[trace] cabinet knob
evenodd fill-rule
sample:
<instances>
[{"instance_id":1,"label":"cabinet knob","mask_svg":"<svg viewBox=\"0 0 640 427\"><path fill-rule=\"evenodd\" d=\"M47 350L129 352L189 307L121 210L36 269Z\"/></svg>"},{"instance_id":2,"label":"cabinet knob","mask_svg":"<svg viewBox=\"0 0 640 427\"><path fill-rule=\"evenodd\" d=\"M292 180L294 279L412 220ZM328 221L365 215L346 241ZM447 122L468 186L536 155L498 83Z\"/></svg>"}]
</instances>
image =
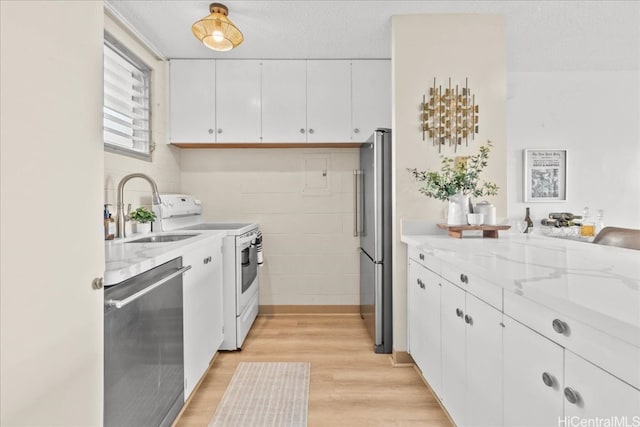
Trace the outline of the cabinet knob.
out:
<instances>
[{"instance_id":1,"label":"cabinet knob","mask_svg":"<svg viewBox=\"0 0 640 427\"><path fill-rule=\"evenodd\" d=\"M355 128L354 130L354 134L355 132L356 134L360 132L361 131L357 128Z\"/></svg>"},{"instance_id":2,"label":"cabinet knob","mask_svg":"<svg viewBox=\"0 0 640 427\"><path fill-rule=\"evenodd\" d=\"M301 134L304 134L306 132L304 128L301 128L300 131Z\"/></svg>"},{"instance_id":3,"label":"cabinet knob","mask_svg":"<svg viewBox=\"0 0 640 427\"><path fill-rule=\"evenodd\" d=\"M309 134L313 134L314 133L314 129L310 128L308 131Z\"/></svg>"},{"instance_id":4,"label":"cabinet knob","mask_svg":"<svg viewBox=\"0 0 640 427\"><path fill-rule=\"evenodd\" d=\"M218 128L217 132L218 134L222 134L223 132L224 131L220 128Z\"/></svg>"},{"instance_id":5,"label":"cabinet knob","mask_svg":"<svg viewBox=\"0 0 640 427\"><path fill-rule=\"evenodd\" d=\"M98 277L93 279L91 284L92 288L92 289L97 290L102 289L104 285L104 281L103 277Z\"/></svg>"},{"instance_id":6,"label":"cabinet knob","mask_svg":"<svg viewBox=\"0 0 640 427\"><path fill-rule=\"evenodd\" d=\"M549 387L553 387L555 383L555 377L550 374L546 372L545 371L542 375L542 379L544 384Z\"/></svg>"},{"instance_id":7,"label":"cabinet knob","mask_svg":"<svg viewBox=\"0 0 640 427\"><path fill-rule=\"evenodd\" d=\"M580 399L580 397L578 393L573 389L569 387L564 388L564 393L566 400L572 404L576 404Z\"/></svg>"},{"instance_id":8,"label":"cabinet knob","mask_svg":"<svg viewBox=\"0 0 640 427\"><path fill-rule=\"evenodd\" d=\"M468 276L464 274L460 274L460 281L463 283L467 284L468 282Z\"/></svg>"},{"instance_id":9,"label":"cabinet knob","mask_svg":"<svg viewBox=\"0 0 640 427\"><path fill-rule=\"evenodd\" d=\"M559 333L560 334L569 335L569 329L568 324L564 322L559 319L554 319L552 322L552 326L555 332Z\"/></svg>"},{"instance_id":10,"label":"cabinet knob","mask_svg":"<svg viewBox=\"0 0 640 427\"><path fill-rule=\"evenodd\" d=\"M472 325L473 323L472 317L468 315L465 315L464 317L465 323L468 323L466 324Z\"/></svg>"},{"instance_id":11,"label":"cabinet knob","mask_svg":"<svg viewBox=\"0 0 640 427\"><path fill-rule=\"evenodd\" d=\"M420 253L419 255L419 259L422 260L424 260L425 259L424 254Z\"/></svg>"},{"instance_id":12,"label":"cabinet knob","mask_svg":"<svg viewBox=\"0 0 640 427\"><path fill-rule=\"evenodd\" d=\"M215 133L214 132L214 130L212 129L208 129L208 133L211 134Z\"/></svg>"},{"instance_id":13,"label":"cabinet knob","mask_svg":"<svg viewBox=\"0 0 640 427\"><path fill-rule=\"evenodd\" d=\"M463 311L461 309L457 308L456 309L456 316L462 318L463 316Z\"/></svg>"}]
</instances>

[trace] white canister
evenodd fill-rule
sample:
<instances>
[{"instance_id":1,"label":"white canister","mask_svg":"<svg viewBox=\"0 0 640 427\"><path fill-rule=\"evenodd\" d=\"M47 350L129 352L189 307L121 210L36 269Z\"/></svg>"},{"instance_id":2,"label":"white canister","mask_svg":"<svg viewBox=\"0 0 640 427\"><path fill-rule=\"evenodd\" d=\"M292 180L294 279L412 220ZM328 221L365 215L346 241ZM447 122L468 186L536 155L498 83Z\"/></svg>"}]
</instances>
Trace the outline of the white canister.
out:
<instances>
[{"instance_id":1,"label":"white canister","mask_svg":"<svg viewBox=\"0 0 640 427\"><path fill-rule=\"evenodd\" d=\"M477 203L474 208L474 212L484 214L484 225L496 225L496 208L490 202L486 201L482 201Z\"/></svg>"}]
</instances>

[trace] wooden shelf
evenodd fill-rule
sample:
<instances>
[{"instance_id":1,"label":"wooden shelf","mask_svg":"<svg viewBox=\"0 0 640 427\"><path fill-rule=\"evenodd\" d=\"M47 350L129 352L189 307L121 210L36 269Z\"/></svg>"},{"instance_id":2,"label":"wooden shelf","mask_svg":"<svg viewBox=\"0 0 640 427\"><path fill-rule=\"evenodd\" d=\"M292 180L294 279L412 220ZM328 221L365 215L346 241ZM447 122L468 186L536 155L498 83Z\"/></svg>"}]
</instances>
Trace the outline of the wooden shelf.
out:
<instances>
[{"instance_id":1,"label":"wooden shelf","mask_svg":"<svg viewBox=\"0 0 640 427\"><path fill-rule=\"evenodd\" d=\"M490 238L498 238L498 230L507 230L512 226L506 225L483 225L479 226L465 225L450 225L441 223L436 225L441 229L447 230L450 237L458 238L462 238L463 231L472 230L479 230L483 231L483 237Z\"/></svg>"},{"instance_id":2,"label":"wooden shelf","mask_svg":"<svg viewBox=\"0 0 640 427\"><path fill-rule=\"evenodd\" d=\"M288 148L358 148L365 142L349 142L347 143L171 143L171 145L181 148L188 149L259 149Z\"/></svg>"}]
</instances>

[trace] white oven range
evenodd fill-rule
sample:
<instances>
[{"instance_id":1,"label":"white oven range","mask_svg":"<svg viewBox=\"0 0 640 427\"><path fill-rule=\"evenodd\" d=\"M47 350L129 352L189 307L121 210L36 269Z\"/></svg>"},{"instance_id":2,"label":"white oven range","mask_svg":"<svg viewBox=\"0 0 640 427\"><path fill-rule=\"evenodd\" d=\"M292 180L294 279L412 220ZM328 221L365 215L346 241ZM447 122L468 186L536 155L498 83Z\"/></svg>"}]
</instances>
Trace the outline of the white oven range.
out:
<instances>
[{"instance_id":1,"label":"white oven range","mask_svg":"<svg viewBox=\"0 0 640 427\"><path fill-rule=\"evenodd\" d=\"M225 230L227 234L223 239L223 307L224 339L221 350L235 350L240 349L251 327L257 316L259 307L259 282L257 270L257 253L255 242L258 232L258 227L257 223L237 222L210 222L202 219L202 208L200 201L189 195L175 194L161 194L162 204L153 208L158 218L155 224L159 225L159 231L186 230L195 230L204 232Z\"/></svg>"}]
</instances>

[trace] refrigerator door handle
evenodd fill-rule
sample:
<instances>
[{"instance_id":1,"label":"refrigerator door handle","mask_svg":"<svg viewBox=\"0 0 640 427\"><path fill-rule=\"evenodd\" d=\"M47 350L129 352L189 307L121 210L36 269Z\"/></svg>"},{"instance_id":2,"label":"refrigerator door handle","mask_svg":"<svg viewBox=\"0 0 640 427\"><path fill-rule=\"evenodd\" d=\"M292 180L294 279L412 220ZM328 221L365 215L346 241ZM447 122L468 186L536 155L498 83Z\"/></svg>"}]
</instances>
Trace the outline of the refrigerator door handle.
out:
<instances>
[{"instance_id":1,"label":"refrigerator door handle","mask_svg":"<svg viewBox=\"0 0 640 427\"><path fill-rule=\"evenodd\" d=\"M361 198L360 195L360 178L362 174L362 170L353 170L354 180L354 218L353 225L354 223L353 236L357 238L360 234L360 227L361 225L359 220L361 208L360 203Z\"/></svg>"}]
</instances>

